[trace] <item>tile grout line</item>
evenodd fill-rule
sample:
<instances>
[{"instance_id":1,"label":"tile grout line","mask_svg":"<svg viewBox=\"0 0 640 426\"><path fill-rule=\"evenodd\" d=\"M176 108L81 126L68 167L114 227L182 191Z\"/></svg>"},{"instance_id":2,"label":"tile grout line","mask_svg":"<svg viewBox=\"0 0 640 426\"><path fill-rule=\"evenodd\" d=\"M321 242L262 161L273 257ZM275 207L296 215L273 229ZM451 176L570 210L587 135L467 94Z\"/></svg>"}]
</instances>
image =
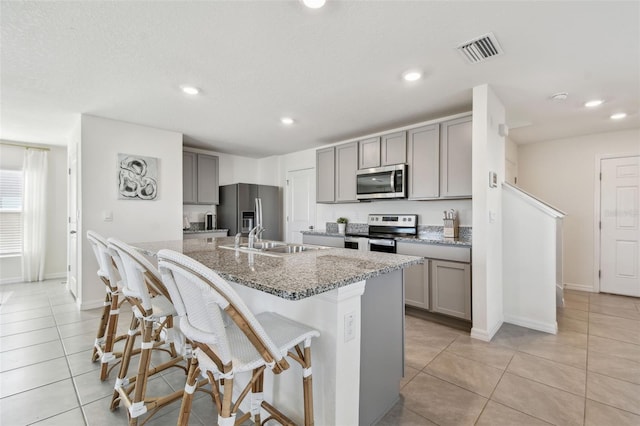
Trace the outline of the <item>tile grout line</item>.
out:
<instances>
[{"instance_id":1,"label":"tile grout line","mask_svg":"<svg viewBox=\"0 0 640 426\"><path fill-rule=\"evenodd\" d=\"M54 321L56 325L56 330L65 355L65 359L69 373L71 382L75 393L77 403L82 415L85 425L89 425L88 420L80 399L79 390L74 379L73 374L68 357L68 355L59 329L58 321L54 314Z\"/></svg>"}]
</instances>

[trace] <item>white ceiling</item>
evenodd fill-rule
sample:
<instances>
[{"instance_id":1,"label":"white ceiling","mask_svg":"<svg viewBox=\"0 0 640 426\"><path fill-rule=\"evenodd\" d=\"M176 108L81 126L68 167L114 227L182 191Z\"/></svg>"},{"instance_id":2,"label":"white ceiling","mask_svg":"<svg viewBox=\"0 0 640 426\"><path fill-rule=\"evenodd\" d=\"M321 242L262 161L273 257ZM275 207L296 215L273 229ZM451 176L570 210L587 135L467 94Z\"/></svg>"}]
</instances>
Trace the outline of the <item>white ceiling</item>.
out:
<instances>
[{"instance_id":1,"label":"white ceiling","mask_svg":"<svg viewBox=\"0 0 640 426\"><path fill-rule=\"evenodd\" d=\"M0 139L64 145L78 112L182 132L188 145L254 157L292 152L470 109L473 86L490 83L507 109L510 136L518 144L640 126L640 1L328 1L324 9L309 10L296 1L259 1L141 2L133 1L29 2L1 1ZM455 48L458 44L493 31L506 54L475 65L466 63ZM423 68L426 77L413 85L402 81L401 74L409 68ZM202 89L202 95L190 98L180 92L180 84L192 84ZM588 111L582 104L591 98L604 98L604 105ZM548 99L555 92L569 92L569 98L564 103ZM627 111L627 118L616 123L607 117L617 111ZM283 115L294 117L296 124L287 128L278 121Z\"/></svg>"}]
</instances>

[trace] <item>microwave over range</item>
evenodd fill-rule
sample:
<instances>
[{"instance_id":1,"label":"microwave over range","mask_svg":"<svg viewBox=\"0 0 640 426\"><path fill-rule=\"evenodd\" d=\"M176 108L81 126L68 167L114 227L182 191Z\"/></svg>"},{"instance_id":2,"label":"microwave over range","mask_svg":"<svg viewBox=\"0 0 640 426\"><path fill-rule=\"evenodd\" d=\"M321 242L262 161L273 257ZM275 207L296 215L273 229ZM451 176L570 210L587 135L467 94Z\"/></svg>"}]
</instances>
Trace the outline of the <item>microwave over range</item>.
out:
<instances>
[{"instance_id":1,"label":"microwave over range","mask_svg":"<svg viewBox=\"0 0 640 426\"><path fill-rule=\"evenodd\" d=\"M407 188L407 164L398 164L394 165L360 170L356 172L356 196L358 200L389 199L406 198Z\"/></svg>"}]
</instances>

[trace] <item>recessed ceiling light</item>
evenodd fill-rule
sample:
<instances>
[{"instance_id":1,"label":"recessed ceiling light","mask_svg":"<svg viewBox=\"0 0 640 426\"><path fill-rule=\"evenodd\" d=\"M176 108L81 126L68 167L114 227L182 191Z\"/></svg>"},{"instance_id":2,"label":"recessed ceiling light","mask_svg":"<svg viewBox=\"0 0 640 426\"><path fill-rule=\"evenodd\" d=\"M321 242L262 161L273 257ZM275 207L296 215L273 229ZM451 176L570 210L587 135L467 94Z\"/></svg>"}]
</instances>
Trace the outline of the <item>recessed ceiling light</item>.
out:
<instances>
[{"instance_id":1,"label":"recessed ceiling light","mask_svg":"<svg viewBox=\"0 0 640 426\"><path fill-rule=\"evenodd\" d=\"M402 76L405 81L412 82L416 81L422 78L422 72L417 70L410 70L405 72L404 72Z\"/></svg>"},{"instance_id":2,"label":"recessed ceiling light","mask_svg":"<svg viewBox=\"0 0 640 426\"><path fill-rule=\"evenodd\" d=\"M614 120L619 120L624 118L628 115L626 113L622 112L620 113L616 113L611 115L610 118Z\"/></svg>"},{"instance_id":3,"label":"recessed ceiling light","mask_svg":"<svg viewBox=\"0 0 640 426\"><path fill-rule=\"evenodd\" d=\"M185 94L192 95L197 95L200 91L199 89L193 86L183 85L182 87L181 85L181 89Z\"/></svg>"},{"instance_id":4,"label":"recessed ceiling light","mask_svg":"<svg viewBox=\"0 0 640 426\"><path fill-rule=\"evenodd\" d=\"M320 8L324 6L326 2L326 0L302 0L303 4L307 7L309 8L316 9Z\"/></svg>"},{"instance_id":5,"label":"recessed ceiling light","mask_svg":"<svg viewBox=\"0 0 640 426\"><path fill-rule=\"evenodd\" d=\"M602 104L605 101L598 99L594 100L592 100L585 103L584 106L589 108L596 107Z\"/></svg>"},{"instance_id":6,"label":"recessed ceiling light","mask_svg":"<svg viewBox=\"0 0 640 426\"><path fill-rule=\"evenodd\" d=\"M294 120L290 117L284 117L280 120L282 124L286 125L290 125L294 124Z\"/></svg>"},{"instance_id":7,"label":"recessed ceiling light","mask_svg":"<svg viewBox=\"0 0 640 426\"><path fill-rule=\"evenodd\" d=\"M554 94L551 97L552 100L559 101L563 101L567 99L568 97L568 93L566 92L562 92Z\"/></svg>"}]
</instances>

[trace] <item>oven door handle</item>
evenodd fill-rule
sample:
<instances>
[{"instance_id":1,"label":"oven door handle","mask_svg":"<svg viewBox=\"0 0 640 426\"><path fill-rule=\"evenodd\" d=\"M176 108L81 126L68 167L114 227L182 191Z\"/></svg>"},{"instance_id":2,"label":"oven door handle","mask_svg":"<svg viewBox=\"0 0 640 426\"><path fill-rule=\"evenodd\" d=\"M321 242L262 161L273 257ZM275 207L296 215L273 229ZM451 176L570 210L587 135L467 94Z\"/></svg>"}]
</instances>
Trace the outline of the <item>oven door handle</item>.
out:
<instances>
[{"instance_id":1,"label":"oven door handle","mask_svg":"<svg viewBox=\"0 0 640 426\"><path fill-rule=\"evenodd\" d=\"M395 240L385 239L370 239L369 242L369 246L374 245L391 247L395 246L396 242Z\"/></svg>"}]
</instances>

